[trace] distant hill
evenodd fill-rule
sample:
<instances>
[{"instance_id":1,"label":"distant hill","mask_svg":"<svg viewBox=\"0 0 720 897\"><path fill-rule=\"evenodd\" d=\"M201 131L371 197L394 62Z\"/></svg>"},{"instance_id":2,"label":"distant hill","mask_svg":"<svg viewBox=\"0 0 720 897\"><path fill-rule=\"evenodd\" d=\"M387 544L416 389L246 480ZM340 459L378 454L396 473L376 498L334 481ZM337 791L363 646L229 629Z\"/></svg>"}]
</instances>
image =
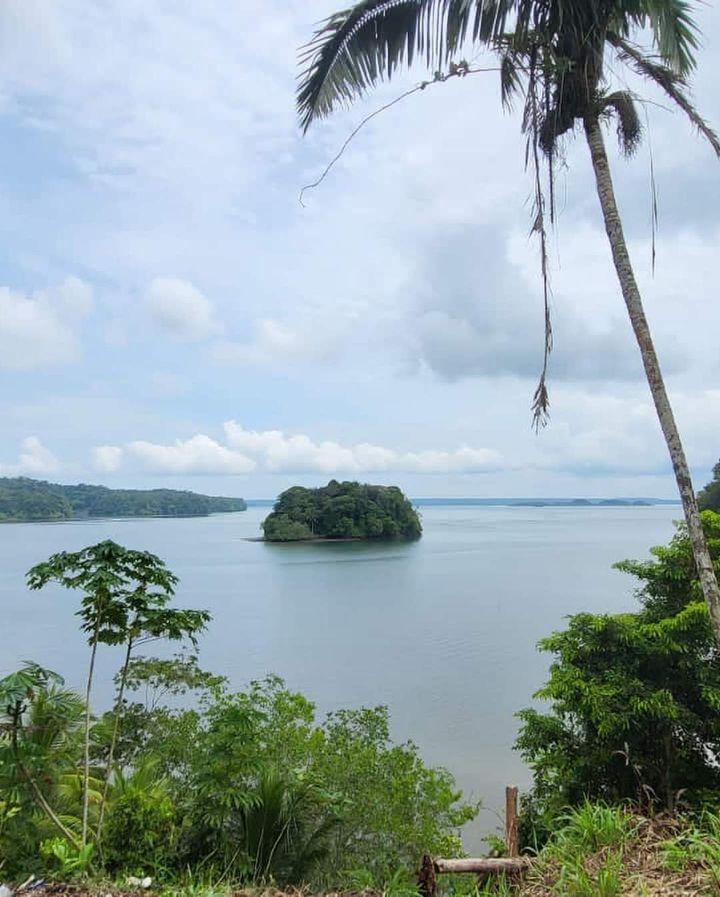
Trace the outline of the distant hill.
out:
<instances>
[{"instance_id":1,"label":"distant hill","mask_svg":"<svg viewBox=\"0 0 720 897\"><path fill-rule=\"evenodd\" d=\"M213 513L244 511L247 506L244 499L208 496L187 491L164 489L143 490L113 489L102 486L84 484L74 485L62 485L23 477L13 478L0 478L0 522L18 522L112 517L195 516L205 516Z\"/></svg>"},{"instance_id":2,"label":"distant hill","mask_svg":"<svg viewBox=\"0 0 720 897\"><path fill-rule=\"evenodd\" d=\"M326 487L312 489L301 487L290 488L280 495L271 513L262 524L266 541L283 542L323 539L375 539L418 538L423 529L418 514L399 488L394 486L383 486L331 480Z\"/></svg>"}]
</instances>

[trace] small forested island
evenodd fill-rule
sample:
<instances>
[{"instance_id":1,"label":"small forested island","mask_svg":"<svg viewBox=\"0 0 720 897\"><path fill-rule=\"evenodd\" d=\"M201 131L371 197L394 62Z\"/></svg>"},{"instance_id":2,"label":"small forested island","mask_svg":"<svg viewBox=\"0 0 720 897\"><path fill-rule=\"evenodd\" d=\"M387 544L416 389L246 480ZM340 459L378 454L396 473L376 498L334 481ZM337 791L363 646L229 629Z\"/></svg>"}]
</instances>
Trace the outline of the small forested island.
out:
<instances>
[{"instance_id":1,"label":"small forested island","mask_svg":"<svg viewBox=\"0 0 720 897\"><path fill-rule=\"evenodd\" d=\"M280 495L271 513L262 524L265 540L273 542L285 542L330 539L415 539L421 537L422 527L418 513L400 489L395 486L383 486L331 480L327 486L319 488L292 487Z\"/></svg>"},{"instance_id":2,"label":"small forested island","mask_svg":"<svg viewBox=\"0 0 720 897\"><path fill-rule=\"evenodd\" d=\"M244 499L209 496L181 490L159 489L148 490L112 489L102 486L84 484L64 485L22 477L12 478L0 478L0 522L52 521L88 518L115 517L188 516L206 516L213 513L244 511L247 507Z\"/></svg>"}]
</instances>

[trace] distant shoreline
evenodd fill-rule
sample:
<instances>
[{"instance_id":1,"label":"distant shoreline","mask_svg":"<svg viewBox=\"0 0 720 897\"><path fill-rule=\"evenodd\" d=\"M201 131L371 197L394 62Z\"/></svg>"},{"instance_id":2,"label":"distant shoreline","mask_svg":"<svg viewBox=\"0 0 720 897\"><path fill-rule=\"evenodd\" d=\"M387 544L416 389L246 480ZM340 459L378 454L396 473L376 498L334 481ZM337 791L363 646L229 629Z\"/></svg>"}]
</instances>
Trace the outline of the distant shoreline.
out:
<instances>
[{"instance_id":1,"label":"distant shoreline","mask_svg":"<svg viewBox=\"0 0 720 897\"><path fill-rule=\"evenodd\" d=\"M635 499L501 499L453 498L423 498L410 500L417 508L448 507L483 507L527 509L538 508L584 509L670 507L681 508L680 500L643 498ZM117 520L200 519L226 514L239 514L241 510L221 510L208 512L177 514L113 514L93 516L50 517L29 519L6 517L0 517L0 524L54 524ZM359 537L333 538L318 538L314 539L294 540L305 543L370 541ZM272 507L275 500L255 499L246 499L247 508L258 507ZM260 536L244 539L251 542L272 542ZM272 544L283 544L277 541ZM384 541L380 539L371 541Z\"/></svg>"},{"instance_id":2,"label":"distant shoreline","mask_svg":"<svg viewBox=\"0 0 720 897\"><path fill-rule=\"evenodd\" d=\"M486 507L564 507L572 508L593 507L642 507L665 506L681 506L680 499L664 499L640 497L636 498L546 498L445 498L438 498L410 498L411 502L418 507L449 506ZM247 507L272 507L275 499L246 499Z\"/></svg>"},{"instance_id":3,"label":"distant shoreline","mask_svg":"<svg viewBox=\"0 0 720 897\"><path fill-rule=\"evenodd\" d=\"M112 521L145 520L172 519L204 519L225 514L232 515L244 513L244 511L213 511L205 513L165 514L111 514L99 516L82 516L35 518L31 519L19 518L0 517L0 525L7 524L55 524Z\"/></svg>"}]
</instances>

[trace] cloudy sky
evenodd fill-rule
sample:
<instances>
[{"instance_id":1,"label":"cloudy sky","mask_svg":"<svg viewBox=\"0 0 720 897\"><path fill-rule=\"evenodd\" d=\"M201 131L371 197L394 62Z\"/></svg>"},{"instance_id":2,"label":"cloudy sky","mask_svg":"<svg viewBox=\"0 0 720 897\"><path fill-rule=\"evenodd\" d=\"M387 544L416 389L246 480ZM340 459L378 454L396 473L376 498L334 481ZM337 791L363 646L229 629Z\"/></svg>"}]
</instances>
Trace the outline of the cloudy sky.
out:
<instances>
[{"instance_id":1,"label":"cloudy sky","mask_svg":"<svg viewBox=\"0 0 720 897\"><path fill-rule=\"evenodd\" d=\"M135 486L164 485L268 498L292 483L321 483L332 475L399 483L414 496L673 495L673 483L605 243L585 146L576 139L558 179L559 216L551 250L556 347L551 366L552 419L537 436L530 427L530 403L542 356L542 312L536 247L528 238L530 188L517 115L501 114L495 74L474 75L415 95L369 122L322 185L298 202L299 188L316 178L361 117L423 77L417 70L301 137L293 111L297 48L338 0L155 0L6 0L0 12L0 403L0 474ZM637 270L696 479L702 484L720 453L720 304L717 300L717 249L720 232L720 165L679 116L650 103L645 146L630 164L614 157L617 186ZM696 13L705 35L694 95L706 116L720 125L720 9L702 4ZM660 209L656 272L651 272L650 147L654 158Z\"/></svg>"}]
</instances>

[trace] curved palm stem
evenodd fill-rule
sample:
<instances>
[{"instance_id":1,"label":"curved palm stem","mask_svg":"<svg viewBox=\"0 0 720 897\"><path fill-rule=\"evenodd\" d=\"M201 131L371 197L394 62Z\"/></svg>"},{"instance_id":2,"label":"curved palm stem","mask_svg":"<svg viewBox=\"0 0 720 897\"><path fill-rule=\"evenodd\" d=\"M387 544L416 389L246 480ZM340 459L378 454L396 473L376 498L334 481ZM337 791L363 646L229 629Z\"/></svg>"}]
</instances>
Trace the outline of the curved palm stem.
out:
<instances>
[{"instance_id":1,"label":"curved palm stem","mask_svg":"<svg viewBox=\"0 0 720 897\"><path fill-rule=\"evenodd\" d=\"M616 201L611 174L600 123L597 115L588 115L584 123L586 136L596 180L596 186L615 268L632 327L639 347L650 390L671 460L686 519L699 579L716 639L720 640L720 595L713 565L703 531L696 497L686 457L662 375L660 366L632 266Z\"/></svg>"}]
</instances>

